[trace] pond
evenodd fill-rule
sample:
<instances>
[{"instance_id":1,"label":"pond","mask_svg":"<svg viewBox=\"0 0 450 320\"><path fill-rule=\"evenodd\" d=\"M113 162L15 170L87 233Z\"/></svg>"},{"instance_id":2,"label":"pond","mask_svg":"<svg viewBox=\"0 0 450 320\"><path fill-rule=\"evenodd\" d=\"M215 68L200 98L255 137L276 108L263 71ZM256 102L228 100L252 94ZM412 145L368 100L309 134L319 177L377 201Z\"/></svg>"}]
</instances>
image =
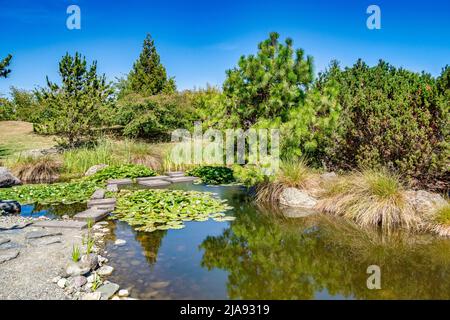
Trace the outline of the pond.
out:
<instances>
[{"instance_id":1,"label":"pond","mask_svg":"<svg viewBox=\"0 0 450 320\"><path fill-rule=\"evenodd\" d=\"M215 192L235 208L229 212L237 218L230 222L187 222L184 229L148 233L136 231L124 222L110 222L109 227L112 231L106 241L109 263L115 270L109 280L131 290L133 297L144 299L450 299L450 240L437 238L429 235L415 236L399 233L386 236L373 231L364 231L342 221L320 216L312 216L304 218L284 218L277 209L260 207L251 202L244 188L237 186L224 186L216 187L186 183L171 186L171 188ZM75 213L79 208L68 207L36 208L25 206L22 214L58 216ZM371 265L379 265L381 272L381 290L367 289L367 268ZM113 245L116 239L126 240L126 244L120 247Z\"/></svg>"}]
</instances>

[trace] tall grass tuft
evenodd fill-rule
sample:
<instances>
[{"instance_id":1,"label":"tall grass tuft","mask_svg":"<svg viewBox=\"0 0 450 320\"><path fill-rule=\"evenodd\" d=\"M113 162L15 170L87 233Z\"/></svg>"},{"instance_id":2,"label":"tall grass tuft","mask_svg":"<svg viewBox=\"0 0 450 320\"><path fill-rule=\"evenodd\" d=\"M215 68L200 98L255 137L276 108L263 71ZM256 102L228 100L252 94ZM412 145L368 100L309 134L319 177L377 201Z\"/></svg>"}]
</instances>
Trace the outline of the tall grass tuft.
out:
<instances>
[{"instance_id":1,"label":"tall grass tuft","mask_svg":"<svg viewBox=\"0 0 450 320\"><path fill-rule=\"evenodd\" d=\"M433 217L434 215L434 220L431 224L431 230L441 236L450 236L450 205L447 201L447 204L439 208L434 212Z\"/></svg>"},{"instance_id":2,"label":"tall grass tuft","mask_svg":"<svg viewBox=\"0 0 450 320\"><path fill-rule=\"evenodd\" d=\"M365 170L361 172L355 172L330 182L321 195L321 199L317 206L320 211L347 218L353 221L357 224L363 227L379 227L384 231L389 232L398 227L401 227L408 230L420 230L423 226L423 221L407 201L404 195L403 187L400 181L399 177L384 170L377 171L373 170Z\"/></svg>"},{"instance_id":3,"label":"tall grass tuft","mask_svg":"<svg viewBox=\"0 0 450 320\"><path fill-rule=\"evenodd\" d=\"M38 157L17 155L17 156L8 159L8 166L10 166L13 172L21 181L29 183L51 183L57 181L59 178L62 165L61 161L51 156L44 156Z\"/></svg>"}]
</instances>

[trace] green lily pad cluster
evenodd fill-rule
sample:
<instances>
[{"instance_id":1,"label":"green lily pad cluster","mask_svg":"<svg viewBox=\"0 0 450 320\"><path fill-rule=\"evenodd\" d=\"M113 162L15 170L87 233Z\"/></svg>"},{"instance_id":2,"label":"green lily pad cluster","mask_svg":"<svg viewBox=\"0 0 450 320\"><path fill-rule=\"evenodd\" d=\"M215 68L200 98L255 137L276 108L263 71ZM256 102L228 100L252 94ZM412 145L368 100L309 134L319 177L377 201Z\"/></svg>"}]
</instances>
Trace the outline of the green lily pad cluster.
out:
<instances>
[{"instance_id":1,"label":"green lily pad cluster","mask_svg":"<svg viewBox=\"0 0 450 320\"><path fill-rule=\"evenodd\" d=\"M153 170L143 165L129 164L123 165L115 165L109 166L99 171L93 175L87 178L88 181L98 182L102 182L111 179L135 178L142 177L156 176L156 172Z\"/></svg>"},{"instance_id":2,"label":"green lily pad cluster","mask_svg":"<svg viewBox=\"0 0 450 320\"><path fill-rule=\"evenodd\" d=\"M217 221L229 221L234 220L234 217L226 216L223 212L232 208L226 205L226 200L215 199L210 193L192 191L170 190L158 190L146 189L132 192L130 191L123 191L119 193L113 218L126 222L140 231L152 232L158 230L179 229L184 228L184 221L205 221L211 218Z\"/></svg>"},{"instance_id":3,"label":"green lily pad cluster","mask_svg":"<svg viewBox=\"0 0 450 320\"><path fill-rule=\"evenodd\" d=\"M10 188L0 189L0 199L5 200L14 200L19 202L22 204L70 204L82 202L86 202L92 195L92 194L98 186L96 183L89 181L83 181L81 182L47 184L25 185Z\"/></svg>"},{"instance_id":4,"label":"green lily pad cluster","mask_svg":"<svg viewBox=\"0 0 450 320\"><path fill-rule=\"evenodd\" d=\"M235 180L232 169L226 167L212 166L201 166L187 171L187 175L193 176L197 177L201 179L203 183L216 185L221 184L226 184L230 183L235 182Z\"/></svg>"}]
</instances>

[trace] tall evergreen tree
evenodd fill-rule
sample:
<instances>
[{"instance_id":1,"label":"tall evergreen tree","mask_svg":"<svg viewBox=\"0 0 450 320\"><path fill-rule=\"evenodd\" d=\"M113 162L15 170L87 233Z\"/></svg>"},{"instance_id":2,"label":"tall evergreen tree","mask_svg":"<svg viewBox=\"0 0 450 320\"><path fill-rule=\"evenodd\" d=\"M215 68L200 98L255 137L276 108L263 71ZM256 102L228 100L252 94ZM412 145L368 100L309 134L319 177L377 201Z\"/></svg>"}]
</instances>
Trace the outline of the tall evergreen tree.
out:
<instances>
[{"instance_id":1,"label":"tall evergreen tree","mask_svg":"<svg viewBox=\"0 0 450 320\"><path fill-rule=\"evenodd\" d=\"M170 93L176 90L175 82L173 78L168 78L167 76L165 67L161 64L159 55L154 44L154 41L148 33L143 44L143 48L137 61L134 63L132 71L128 74L128 91L146 96L150 96L162 93Z\"/></svg>"},{"instance_id":2,"label":"tall evergreen tree","mask_svg":"<svg viewBox=\"0 0 450 320\"><path fill-rule=\"evenodd\" d=\"M2 77L6 78L11 71L8 67L12 58L13 57L9 54L7 57L2 60L0 60L0 78Z\"/></svg>"}]
</instances>

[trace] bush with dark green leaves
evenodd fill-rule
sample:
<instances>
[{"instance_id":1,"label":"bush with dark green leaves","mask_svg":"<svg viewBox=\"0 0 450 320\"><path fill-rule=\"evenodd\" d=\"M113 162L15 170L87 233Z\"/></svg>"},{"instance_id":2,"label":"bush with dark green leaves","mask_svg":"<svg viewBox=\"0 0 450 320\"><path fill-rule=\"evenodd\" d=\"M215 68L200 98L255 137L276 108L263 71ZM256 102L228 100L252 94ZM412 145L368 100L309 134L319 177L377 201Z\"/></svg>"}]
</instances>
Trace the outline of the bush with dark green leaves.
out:
<instances>
[{"instance_id":1,"label":"bush with dark green leaves","mask_svg":"<svg viewBox=\"0 0 450 320\"><path fill-rule=\"evenodd\" d=\"M212 184L214 185L231 183L235 181L233 174L233 170L229 168L225 167L209 166L201 166L187 171L186 174L188 175L197 177L201 179L203 183L208 184Z\"/></svg>"}]
</instances>

